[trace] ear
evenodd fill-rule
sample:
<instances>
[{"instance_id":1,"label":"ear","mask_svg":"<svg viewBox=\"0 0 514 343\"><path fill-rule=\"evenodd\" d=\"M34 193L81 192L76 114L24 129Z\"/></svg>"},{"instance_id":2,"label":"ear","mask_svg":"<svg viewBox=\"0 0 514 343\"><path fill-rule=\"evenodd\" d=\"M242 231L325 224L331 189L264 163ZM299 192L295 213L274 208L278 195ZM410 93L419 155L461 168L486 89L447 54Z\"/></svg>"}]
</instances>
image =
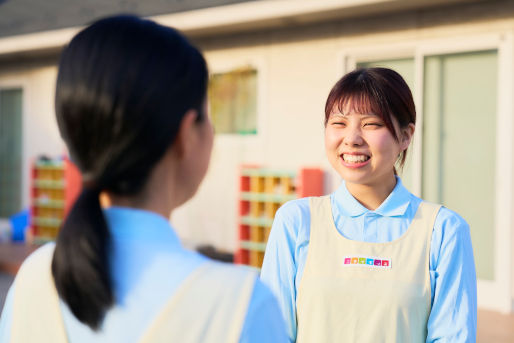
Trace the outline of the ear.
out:
<instances>
[{"instance_id":1,"label":"ear","mask_svg":"<svg viewBox=\"0 0 514 343\"><path fill-rule=\"evenodd\" d=\"M406 127L401 129L401 139L400 144L402 152L403 151L407 149L413 137L415 130L415 126L412 122Z\"/></svg>"},{"instance_id":2,"label":"ear","mask_svg":"<svg viewBox=\"0 0 514 343\"><path fill-rule=\"evenodd\" d=\"M181 121L175 142L174 148L179 158L181 158L189 153L189 152L193 147L193 141L195 138L195 122L198 115L197 111L193 109L189 109L185 114Z\"/></svg>"}]
</instances>

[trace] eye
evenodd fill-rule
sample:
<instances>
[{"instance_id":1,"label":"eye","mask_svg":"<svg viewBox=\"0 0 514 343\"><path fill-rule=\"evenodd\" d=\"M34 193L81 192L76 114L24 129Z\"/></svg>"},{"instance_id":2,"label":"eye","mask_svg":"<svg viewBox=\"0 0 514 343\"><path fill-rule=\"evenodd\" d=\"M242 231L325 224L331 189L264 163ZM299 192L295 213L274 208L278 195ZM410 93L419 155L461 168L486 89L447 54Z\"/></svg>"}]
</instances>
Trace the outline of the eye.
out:
<instances>
[{"instance_id":1,"label":"eye","mask_svg":"<svg viewBox=\"0 0 514 343\"><path fill-rule=\"evenodd\" d=\"M332 125L333 127L340 128L344 128L346 127L346 123L342 122L338 122L340 121L336 122L333 122Z\"/></svg>"},{"instance_id":2,"label":"eye","mask_svg":"<svg viewBox=\"0 0 514 343\"><path fill-rule=\"evenodd\" d=\"M346 122L344 120L340 120L337 119L332 121L330 123L331 126L341 127L345 127L346 126Z\"/></svg>"},{"instance_id":3,"label":"eye","mask_svg":"<svg viewBox=\"0 0 514 343\"><path fill-rule=\"evenodd\" d=\"M363 124L364 127L375 128L379 128L384 126L384 124L380 122L368 122Z\"/></svg>"}]
</instances>

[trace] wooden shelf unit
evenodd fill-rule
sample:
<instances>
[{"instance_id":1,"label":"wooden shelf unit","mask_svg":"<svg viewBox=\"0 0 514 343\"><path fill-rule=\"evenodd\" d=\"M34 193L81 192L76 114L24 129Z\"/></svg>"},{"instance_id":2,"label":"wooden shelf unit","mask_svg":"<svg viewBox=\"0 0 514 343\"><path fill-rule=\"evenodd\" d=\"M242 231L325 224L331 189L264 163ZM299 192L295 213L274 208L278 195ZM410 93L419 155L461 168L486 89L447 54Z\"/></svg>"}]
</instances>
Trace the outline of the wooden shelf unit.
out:
<instances>
[{"instance_id":1,"label":"wooden shelf unit","mask_svg":"<svg viewBox=\"0 0 514 343\"><path fill-rule=\"evenodd\" d=\"M310 196L319 196L323 194L323 171L318 168L303 168L298 171L277 170L255 167L241 167L240 184L238 227L238 248L235 255L235 263L249 265L256 268L261 268L267 242L275 214L279 207L286 202L295 199Z\"/></svg>"}]
</instances>

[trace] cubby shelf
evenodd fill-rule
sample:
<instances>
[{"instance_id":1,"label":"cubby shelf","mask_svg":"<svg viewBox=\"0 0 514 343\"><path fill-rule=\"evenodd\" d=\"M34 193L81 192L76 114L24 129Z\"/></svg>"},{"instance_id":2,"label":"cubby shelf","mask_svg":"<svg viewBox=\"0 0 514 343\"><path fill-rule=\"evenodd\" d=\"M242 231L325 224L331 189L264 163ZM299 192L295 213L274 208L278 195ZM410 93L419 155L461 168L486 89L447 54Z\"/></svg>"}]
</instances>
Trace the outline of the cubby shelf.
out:
<instances>
[{"instance_id":1,"label":"cubby shelf","mask_svg":"<svg viewBox=\"0 0 514 343\"><path fill-rule=\"evenodd\" d=\"M266 243L264 242L259 242L245 241L241 241L240 243L242 248L245 249L251 250L260 251L264 252L266 247Z\"/></svg>"},{"instance_id":2,"label":"cubby shelf","mask_svg":"<svg viewBox=\"0 0 514 343\"><path fill-rule=\"evenodd\" d=\"M240 185L238 225L239 229L238 246L235 256L236 263L249 265L256 268L261 268L267 242L275 214L279 207L286 202L298 198L309 196L321 196L323 191L323 170L316 168L303 168L298 171L282 170L276 170L268 168L248 167L242 167L240 174Z\"/></svg>"},{"instance_id":3,"label":"cubby shelf","mask_svg":"<svg viewBox=\"0 0 514 343\"><path fill-rule=\"evenodd\" d=\"M271 227L273 220L272 218L261 217L259 218L248 216L242 216L240 222L245 225L256 226L266 227L267 226Z\"/></svg>"},{"instance_id":4,"label":"cubby shelf","mask_svg":"<svg viewBox=\"0 0 514 343\"><path fill-rule=\"evenodd\" d=\"M284 203L290 200L296 199L296 195L282 194L274 194L258 193L246 192L242 192L241 195L241 200L253 201L268 202Z\"/></svg>"},{"instance_id":5,"label":"cubby shelf","mask_svg":"<svg viewBox=\"0 0 514 343\"><path fill-rule=\"evenodd\" d=\"M42 242L55 239L64 219L69 211L80 191L81 187L81 176L76 166L66 158L60 158L58 159L43 159L37 160L32 164L31 187L31 199L30 203L31 219L30 225L35 241Z\"/></svg>"},{"instance_id":6,"label":"cubby shelf","mask_svg":"<svg viewBox=\"0 0 514 343\"><path fill-rule=\"evenodd\" d=\"M53 189L63 189L65 188L65 184L64 180L51 180L39 179L35 179L34 181L33 179L34 185L35 187Z\"/></svg>"}]
</instances>

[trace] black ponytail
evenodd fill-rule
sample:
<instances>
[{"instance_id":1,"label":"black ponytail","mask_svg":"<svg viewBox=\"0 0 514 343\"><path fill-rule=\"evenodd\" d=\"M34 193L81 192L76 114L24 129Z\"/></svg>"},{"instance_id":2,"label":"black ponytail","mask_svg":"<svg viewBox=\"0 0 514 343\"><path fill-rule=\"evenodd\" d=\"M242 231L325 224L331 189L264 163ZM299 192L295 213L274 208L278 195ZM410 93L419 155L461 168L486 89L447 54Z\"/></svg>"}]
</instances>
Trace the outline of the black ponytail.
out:
<instances>
[{"instance_id":1,"label":"black ponytail","mask_svg":"<svg viewBox=\"0 0 514 343\"><path fill-rule=\"evenodd\" d=\"M114 300L109 269L108 248L110 244L110 236L104 216L100 206L99 191L85 188L81 193L64 223L57 238L57 244L52 263L52 271L58 293L66 302L77 319L94 329L98 328L106 309L112 305Z\"/></svg>"},{"instance_id":2,"label":"black ponytail","mask_svg":"<svg viewBox=\"0 0 514 343\"><path fill-rule=\"evenodd\" d=\"M113 291L109 261L110 233L99 202L100 191L107 191L115 195L134 196L142 190L152 169L174 141L184 114L191 109L197 109L199 123L203 118L202 106L205 100L207 85L207 67L202 54L174 29L132 16L117 16L98 21L76 35L62 53L58 73L55 103L57 122L62 136L68 147L72 159L80 169L87 183L64 223L58 236L52 264L52 272L58 293L79 320L93 329L99 329L106 311L115 303L116 295Z\"/></svg>"}]
</instances>

